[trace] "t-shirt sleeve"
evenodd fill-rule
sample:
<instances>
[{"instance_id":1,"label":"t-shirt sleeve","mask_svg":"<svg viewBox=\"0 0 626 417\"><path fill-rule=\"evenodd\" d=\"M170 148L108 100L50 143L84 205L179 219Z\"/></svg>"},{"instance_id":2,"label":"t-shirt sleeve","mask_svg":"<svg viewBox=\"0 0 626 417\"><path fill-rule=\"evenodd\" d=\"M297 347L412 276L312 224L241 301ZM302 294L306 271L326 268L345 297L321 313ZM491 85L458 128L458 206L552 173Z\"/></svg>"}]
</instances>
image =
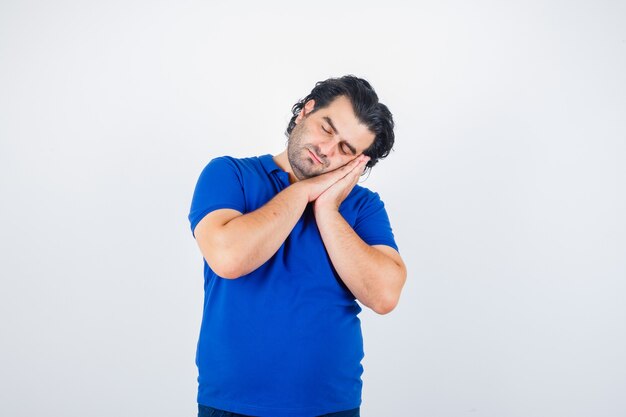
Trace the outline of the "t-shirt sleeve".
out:
<instances>
[{"instance_id":1,"label":"t-shirt sleeve","mask_svg":"<svg viewBox=\"0 0 626 417\"><path fill-rule=\"evenodd\" d=\"M218 209L233 209L243 213L245 212L245 201L243 189L243 182L240 170L230 158L224 157L219 157L210 161L201 172L195 188L188 217L192 233L195 239L194 230L197 224L209 213Z\"/></svg>"},{"instance_id":2,"label":"t-shirt sleeve","mask_svg":"<svg viewBox=\"0 0 626 417\"><path fill-rule=\"evenodd\" d=\"M386 245L392 247L398 251L398 247L395 240L388 216L383 203L378 193L372 192L366 202L361 206L355 223L353 228L355 231L364 242L370 245Z\"/></svg>"}]
</instances>

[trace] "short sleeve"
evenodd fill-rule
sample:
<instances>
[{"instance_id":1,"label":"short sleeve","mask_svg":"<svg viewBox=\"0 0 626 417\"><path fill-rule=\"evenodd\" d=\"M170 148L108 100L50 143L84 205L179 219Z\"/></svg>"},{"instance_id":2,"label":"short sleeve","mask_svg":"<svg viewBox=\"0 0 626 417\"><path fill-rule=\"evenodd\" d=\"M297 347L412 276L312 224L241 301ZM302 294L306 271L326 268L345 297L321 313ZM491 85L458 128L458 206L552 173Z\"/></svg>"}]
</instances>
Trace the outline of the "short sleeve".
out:
<instances>
[{"instance_id":1,"label":"short sleeve","mask_svg":"<svg viewBox=\"0 0 626 417\"><path fill-rule=\"evenodd\" d=\"M240 212L245 212L245 202L241 172L233 160L227 157L219 157L210 161L202 171L197 182L194 192L188 217L192 233L195 239L194 230L197 224L209 213L215 210L228 208L236 210Z\"/></svg>"},{"instance_id":2,"label":"short sleeve","mask_svg":"<svg viewBox=\"0 0 626 417\"><path fill-rule=\"evenodd\" d=\"M353 229L366 244L371 245L386 245L392 247L398 252L398 249L384 204L377 193L372 192L360 208Z\"/></svg>"}]
</instances>

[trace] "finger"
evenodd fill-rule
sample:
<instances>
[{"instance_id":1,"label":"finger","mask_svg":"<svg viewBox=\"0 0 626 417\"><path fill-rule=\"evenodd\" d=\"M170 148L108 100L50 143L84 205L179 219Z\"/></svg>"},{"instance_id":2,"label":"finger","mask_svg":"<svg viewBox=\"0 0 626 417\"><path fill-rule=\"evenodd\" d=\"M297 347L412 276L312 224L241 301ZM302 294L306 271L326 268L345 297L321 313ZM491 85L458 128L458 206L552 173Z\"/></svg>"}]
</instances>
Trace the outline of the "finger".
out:
<instances>
[{"instance_id":1,"label":"finger","mask_svg":"<svg viewBox=\"0 0 626 417\"><path fill-rule=\"evenodd\" d=\"M363 169L358 167L363 167L370 158L362 154L352 160L346 164L336 169L323 175L327 175L331 185L339 181L344 178L352 172L356 170L359 172L359 176L363 171Z\"/></svg>"},{"instance_id":2,"label":"finger","mask_svg":"<svg viewBox=\"0 0 626 417\"><path fill-rule=\"evenodd\" d=\"M360 156L355 158L346 164L339 168L345 172L349 172L361 162L362 158L362 156Z\"/></svg>"},{"instance_id":3,"label":"finger","mask_svg":"<svg viewBox=\"0 0 626 417\"><path fill-rule=\"evenodd\" d=\"M354 159L348 164L344 165L347 169L347 170L346 174L352 172L360 167L364 166L370 158L362 154L358 157Z\"/></svg>"},{"instance_id":4,"label":"finger","mask_svg":"<svg viewBox=\"0 0 626 417\"><path fill-rule=\"evenodd\" d=\"M352 173L353 172L357 173L357 178L362 174L363 174L365 167L370 158L364 155L361 155L360 159L359 157L359 162L354 166L350 172Z\"/></svg>"},{"instance_id":5,"label":"finger","mask_svg":"<svg viewBox=\"0 0 626 417\"><path fill-rule=\"evenodd\" d=\"M338 181L350 173L353 169L359 165L361 159L358 157L344 165L322 175L327 175L329 180L333 183Z\"/></svg>"},{"instance_id":6,"label":"finger","mask_svg":"<svg viewBox=\"0 0 626 417\"><path fill-rule=\"evenodd\" d=\"M361 171L358 167L364 163L359 163L356 169L352 170L349 174L336 183L338 186L344 189L344 198L350 193L358 182L360 176L359 172Z\"/></svg>"},{"instance_id":7,"label":"finger","mask_svg":"<svg viewBox=\"0 0 626 417\"><path fill-rule=\"evenodd\" d=\"M341 183L346 186L350 183L352 188L357 182L363 172L367 159L361 159L353 169L349 172L342 178L336 181Z\"/></svg>"},{"instance_id":8,"label":"finger","mask_svg":"<svg viewBox=\"0 0 626 417\"><path fill-rule=\"evenodd\" d=\"M355 184L356 184L361 176L365 171L366 165L370 158L368 157L367 157L361 161L353 171L355 172Z\"/></svg>"}]
</instances>

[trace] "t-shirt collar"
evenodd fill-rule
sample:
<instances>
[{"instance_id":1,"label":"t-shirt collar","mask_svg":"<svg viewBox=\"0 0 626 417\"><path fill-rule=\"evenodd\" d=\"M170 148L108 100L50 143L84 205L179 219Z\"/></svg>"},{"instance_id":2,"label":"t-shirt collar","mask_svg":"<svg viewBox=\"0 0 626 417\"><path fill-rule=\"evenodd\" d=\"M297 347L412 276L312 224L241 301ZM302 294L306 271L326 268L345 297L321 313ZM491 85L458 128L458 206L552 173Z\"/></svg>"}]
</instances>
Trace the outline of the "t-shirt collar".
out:
<instances>
[{"instance_id":1,"label":"t-shirt collar","mask_svg":"<svg viewBox=\"0 0 626 417\"><path fill-rule=\"evenodd\" d=\"M277 165L273 158L272 154L269 154L258 157L264 169L269 176L273 175L286 187L290 185L289 174Z\"/></svg>"},{"instance_id":2,"label":"t-shirt collar","mask_svg":"<svg viewBox=\"0 0 626 417\"><path fill-rule=\"evenodd\" d=\"M277 165L273 159L273 157L271 154L267 154L259 157L260 160L263 167L268 174L272 174L271 173L276 171L283 172L283 170Z\"/></svg>"}]
</instances>

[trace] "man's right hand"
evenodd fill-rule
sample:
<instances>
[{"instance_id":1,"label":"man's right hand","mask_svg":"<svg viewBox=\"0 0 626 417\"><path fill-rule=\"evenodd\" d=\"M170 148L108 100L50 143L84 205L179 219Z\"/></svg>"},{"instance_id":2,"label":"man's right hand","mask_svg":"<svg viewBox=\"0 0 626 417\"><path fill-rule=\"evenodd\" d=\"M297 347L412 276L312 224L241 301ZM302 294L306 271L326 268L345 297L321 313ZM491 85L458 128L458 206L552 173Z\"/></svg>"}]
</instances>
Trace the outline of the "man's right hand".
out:
<instances>
[{"instance_id":1,"label":"man's right hand","mask_svg":"<svg viewBox=\"0 0 626 417\"><path fill-rule=\"evenodd\" d=\"M294 185L305 188L308 196L308 202L313 202L325 191L331 186L343 178L355 169L361 159L366 158L364 155L359 155L351 161L344 165L336 169L314 177L299 181Z\"/></svg>"}]
</instances>

